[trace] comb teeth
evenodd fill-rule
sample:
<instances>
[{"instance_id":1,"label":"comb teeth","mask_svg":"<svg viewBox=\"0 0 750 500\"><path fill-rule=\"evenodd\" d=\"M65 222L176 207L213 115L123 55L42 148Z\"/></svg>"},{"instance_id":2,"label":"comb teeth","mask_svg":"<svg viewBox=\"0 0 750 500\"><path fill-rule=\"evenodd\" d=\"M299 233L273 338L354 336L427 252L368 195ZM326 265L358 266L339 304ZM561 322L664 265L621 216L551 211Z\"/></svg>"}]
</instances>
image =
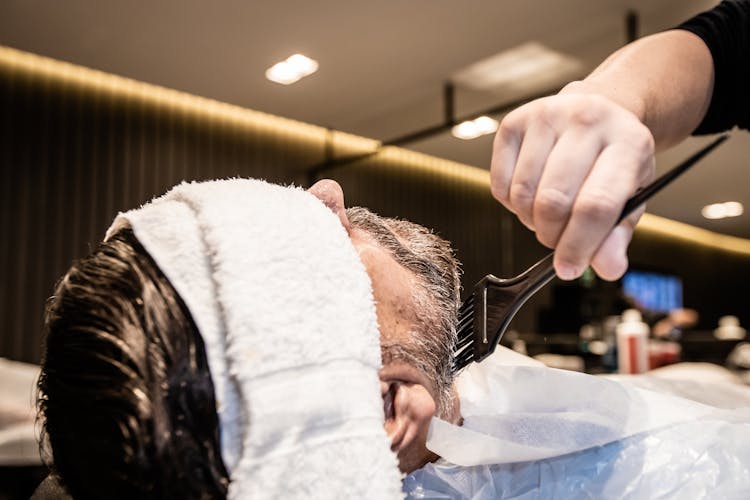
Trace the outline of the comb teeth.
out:
<instances>
[{"instance_id":1,"label":"comb teeth","mask_svg":"<svg viewBox=\"0 0 750 500\"><path fill-rule=\"evenodd\" d=\"M474 311L474 299L472 295L465 301L461 307L458 312L457 319L457 331L460 332L465 329L467 324L471 323L473 319Z\"/></svg>"},{"instance_id":2,"label":"comb teeth","mask_svg":"<svg viewBox=\"0 0 750 500\"><path fill-rule=\"evenodd\" d=\"M470 345L465 350L455 355L452 365L452 371L455 375L471 363L474 359L473 348L472 350Z\"/></svg>"},{"instance_id":3,"label":"comb teeth","mask_svg":"<svg viewBox=\"0 0 750 500\"><path fill-rule=\"evenodd\" d=\"M457 317L457 340L454 352L454 356L452 370L454 374L468 365L474 358L473 348L474 320L474 293L466 299L459 309Z\"/></svg>"}]
</instances>

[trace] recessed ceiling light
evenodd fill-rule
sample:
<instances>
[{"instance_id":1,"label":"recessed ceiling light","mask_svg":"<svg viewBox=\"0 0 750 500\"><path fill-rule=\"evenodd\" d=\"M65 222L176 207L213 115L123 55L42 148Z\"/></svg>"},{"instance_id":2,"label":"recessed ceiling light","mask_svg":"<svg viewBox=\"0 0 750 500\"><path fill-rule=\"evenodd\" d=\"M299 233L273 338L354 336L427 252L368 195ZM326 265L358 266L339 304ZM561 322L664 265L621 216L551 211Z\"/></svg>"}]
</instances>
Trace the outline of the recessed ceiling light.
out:
<instances>
[{"instance_id":1,"label":"recessed ceiling light","mask_svg":"<svg viewBox=\"0 0 750 500\"><path fill-rule=\"evenodd\" d=\"M549 78L553 76L563 77L580 70L582 64L573 57L552 50L537 42L528 42L498 53L465 67L453 75L452 80L455 84L477 91L489 91L508 84L520 84L529 83L540 78Z\"/></svg>"},{"instance_id":2,"label":"recessed ceiling light","mask_svg":"<svg viewBox=\"0 0 750 500\"><path fill-rule=\"evenodd\" d=\"M708 219L719 219L739 216L743 214L744 208L741 203L734 201L730 201L728 202L711 204L703 207L701 214Z\"/></svg>"},{"instance_id":3,"label":"recessed ceiling light","mask_svg":"<svg viewBox=\"0 0 750 500\"><path fill-rule=\"evenodd\" d=\"M494 133L497 129L499 125L496 119L486 116L481 116L473 120L465 121L457 125L452 128L452 135L457 138L467 140L473 139L485 135Z\"/></svg>"},{"instance_id":4,"label":"recessed ceiling light","mask_svg":"<svg viewBox=\"0 0 750 500\"><path fill-rule=\"evenodd\" d=\"M274 82L287 85L297 82L302 78L316 72L319 66L318 62L301 54L293 54L285 60L278 63L267 69L265 74L266 78Z\"/></svg>"}]
</instances>

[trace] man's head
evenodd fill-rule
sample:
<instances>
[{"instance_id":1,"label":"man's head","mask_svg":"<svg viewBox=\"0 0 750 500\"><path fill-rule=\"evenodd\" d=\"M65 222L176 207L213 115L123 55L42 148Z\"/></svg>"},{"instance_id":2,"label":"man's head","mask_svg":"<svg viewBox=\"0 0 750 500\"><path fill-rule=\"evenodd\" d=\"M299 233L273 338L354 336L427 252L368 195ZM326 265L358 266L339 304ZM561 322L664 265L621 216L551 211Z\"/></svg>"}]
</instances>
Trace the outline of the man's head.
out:
<instances>
[{"instance_id":1,"label":"man's head","mask_svg":"<svg viewBox=\"0 0 750 500\"><path fill-rule=\"evenodd\" d=\"M168 493L185 497L226 494L228 481L219 446L215 393L201 336L185 303L129 228L123 227L85 258L75 264L59 284L49 306L45 357L40 382L40 408L56 467L76 498L89 498L109 491L112 498L161 497ZM421 227L407 222L381 218L363 209L344 210L341 188L330 180L311 189L338 215L370 277L382 342L383 367L380 376L387 430L403 470L414 470L432 458L425 447L426 432L433 413L454 422L458 415L451 392L450 359L455 334L453 322L458 298L458 269L448 244Z\"/></svg>"},{"instance_id":2,"label":"man's head","mask_svg":"<svg viewBox=\"0 0 750 500\"><path fill-rule=\"evenodd\" d=\"M436 457L424 447L430 420L434 415L455 423L459 414L452 386L451 362L455 336L455 320L460 291L459 266L448 243L423 227L407 221L381 217L361 208L345 209L342 189L335 181L325 180L315 184L311 189L339 218L361 258L371 279L380 330L383 365L380 375L386 422L386 430L392 439L392 448L397 451L402 471L413 471Z\"/></svg>"}]
</instances>

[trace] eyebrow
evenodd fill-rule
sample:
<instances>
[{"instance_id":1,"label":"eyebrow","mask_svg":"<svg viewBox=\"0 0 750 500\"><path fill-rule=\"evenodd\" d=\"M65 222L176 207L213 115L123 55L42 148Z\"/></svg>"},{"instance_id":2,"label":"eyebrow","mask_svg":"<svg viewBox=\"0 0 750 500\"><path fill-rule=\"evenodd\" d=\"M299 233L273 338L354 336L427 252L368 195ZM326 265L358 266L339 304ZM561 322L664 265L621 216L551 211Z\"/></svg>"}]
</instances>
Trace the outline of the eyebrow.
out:
<instances>
[{"instance_id":1,"label":"eyebrow","mask_svg":"<svg viewBox=\"0 0 750 500\"><path fill-rule=\"evenodd\" d=\"M398 361L402 361L417 369L426 377L434 382L437 375L432 367L425 358L425 353L410 341L403 343L397 343L393 342L381 343L381 350L382 362L384 365Z\"/></svg>"}]
</instances>

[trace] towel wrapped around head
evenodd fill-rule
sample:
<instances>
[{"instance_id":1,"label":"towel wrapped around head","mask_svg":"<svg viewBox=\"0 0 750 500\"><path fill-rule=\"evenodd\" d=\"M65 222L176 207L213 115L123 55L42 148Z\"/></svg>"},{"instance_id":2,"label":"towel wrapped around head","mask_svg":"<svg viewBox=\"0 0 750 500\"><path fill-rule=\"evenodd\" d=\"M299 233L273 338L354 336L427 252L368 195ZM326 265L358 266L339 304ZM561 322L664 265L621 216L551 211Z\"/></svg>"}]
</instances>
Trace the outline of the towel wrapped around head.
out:
<instances>
[{"instance_id":1,"label":"towel wrapped around head","mask_svg":"<svg viewBox=\"0 0 750 500\"><path fill-rule=\"evenodd\" d=\"M287 498L302 497L393 498L401 495L397 463L383 428L384 418L377 376L381 362L376 315L368 276L340 221L319 200L302 190L268 184L261 181L236 179L199 183L184 183L144 206L118 216L108 235L127 224L186 304L203 339L214 386L219 418L222 456L230 476L229 498Z\"/></svg>"}]
</instances>

